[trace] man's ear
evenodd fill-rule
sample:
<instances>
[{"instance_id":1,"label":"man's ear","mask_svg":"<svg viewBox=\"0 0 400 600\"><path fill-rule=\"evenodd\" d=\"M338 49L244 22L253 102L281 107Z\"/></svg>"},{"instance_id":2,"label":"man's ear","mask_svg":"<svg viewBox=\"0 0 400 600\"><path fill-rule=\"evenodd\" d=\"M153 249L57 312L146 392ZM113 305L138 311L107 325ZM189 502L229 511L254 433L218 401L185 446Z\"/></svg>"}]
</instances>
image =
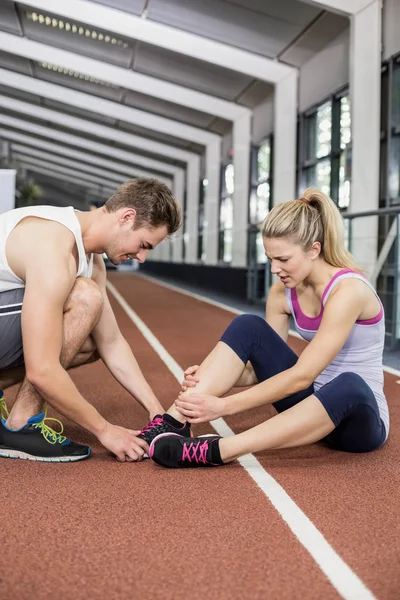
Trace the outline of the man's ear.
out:
<instances>
[{"instance_id":1,"label":"man's ear","mask_svg":"<svg viewBox=\"0 0 400 600\"><path fill-rule=\"evenodd\" d=\"M129 225L133 228L136 218L136 210L132 208L127 208L123 209L120 215L119 221L121 225Z\"/></svg>"}]
</instances>

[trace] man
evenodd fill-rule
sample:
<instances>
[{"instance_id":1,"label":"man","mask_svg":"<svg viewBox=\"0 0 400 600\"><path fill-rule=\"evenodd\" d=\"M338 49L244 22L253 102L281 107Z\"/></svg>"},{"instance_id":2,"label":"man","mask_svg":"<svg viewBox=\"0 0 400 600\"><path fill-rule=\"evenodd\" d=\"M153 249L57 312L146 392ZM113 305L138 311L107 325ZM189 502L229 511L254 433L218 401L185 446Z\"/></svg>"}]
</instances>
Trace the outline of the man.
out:
<instances>
[{"instance_id":1,"label":"man","mask_svg":"<svg viewBox=\"0 0 400 600\"><path fill-rule=\"evenodd\" d=\"M4 417L0 423L0 456L55 462L66 462L84 459L90 455L90 448L72 442L51 428L43 410L45 401L62 414L95 435L104 447L111 451L121 461L134 461L142 458L148 444L133 431L108 423L92 405L83 398L66 370L100 357L119 383L131 393L147 411L150 419L164 411L144 377L128 344L120 332L106 293L106 272L102 256L103 252L115 266L131 257L143 263L149 251L179 228L181 219L180 209L167 186L153 179L139 179L125 182L102 207L90 212L75 211L72 207L62 208L47 206L21 208L0 215L0 388L23 381L9 416L0 391L0 403Z\"/></svg>"}]
</instances>

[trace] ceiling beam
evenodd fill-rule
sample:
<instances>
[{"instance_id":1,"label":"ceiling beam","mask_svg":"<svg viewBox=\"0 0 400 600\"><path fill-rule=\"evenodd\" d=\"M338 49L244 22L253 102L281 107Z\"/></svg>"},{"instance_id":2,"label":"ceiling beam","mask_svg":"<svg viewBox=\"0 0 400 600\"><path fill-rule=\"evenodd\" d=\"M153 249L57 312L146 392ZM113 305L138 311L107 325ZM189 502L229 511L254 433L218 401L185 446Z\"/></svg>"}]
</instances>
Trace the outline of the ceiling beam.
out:
<instances>
[{"instance_id":1,"label":"ceiling beam","mask_svg":"<svg viewBox=\"0 0 400 600\"><path fill-rule=\"evenodd\" d=\"M54 163L63 167L65 166L83 174L89 174L95 176L101 177L106 180L112 185L118 186L125 182L127 178L120 174L115 173L106 170L83 164L79 161L72 160L61 156L39 150L36 148L28 147L24 150L20 150L14 149L14 144L11 142L12 156L22 155L43 160L50 164Z\"/></svg>"},{"instance_id":2,"label":"ceiling beam","mask_svg":"<svg viewBox=\"0 0 400 600\"><path fill-rule=\"evenodd\" d=\"M13 140L18 140L22 142L30 140L34 141L44 149L47 142L40 140L37 136L47 137L54 141L60 142L60 144L50 144L59 151L62 149L68 151L65 145L75 146L99 154L103 154L109 158L114 158L118 161L146 167L157 170L162 173L167 173L173 176L184 172L182 168L175 167L163 162L135 155L129 152L117 149L97 142L93 142L82 137L72 135L46 127L21 119L4 115L0 113L0 124L5 126L22 130L25 134L13 132ZM2 128L0 131L5 136L9 137L10 130ZM88 162L91 155L86 155ZM160 176L155 174L151 176L157 177Z\"/></svg>"},{"instance_id":3,"label":"ceiling beam","mask_svg":"<svg viewBox=\"0 0 400 600\"><path fill-rule=\"evenodd\" d=\"M214 116L232 121L246 114L252 112L249 109L225 100L175 84L142 74L79 54L38 42L16 35L0 32L0 50L42 63L46 63L98 79L125 89L132 90L153 97L206 113Z\"/></svg>"},{"instance_id":4,"label":"ceiling beam","mask_svg":"<svg viewBox=\"0 0 400 600\"><path fill-rule=\"evenodd\" d=\"M370 4L376 0L301 0L306 3L333 12L340 14L349 16L354 15L362 11Z\"/></svg>"},{"instance_id":5,"label":"ceiling beam","mask_svg":"<svg viewBox=\"0 0 400 600\"><path fill-rule=\"evenodd\" d=\"M157 177L157 175L143 171L136 171L128 166L123 166L101 158L92 156L63 146L42 141L37 139L36 137L28 136L0 129L0 136L3 138L12 142L12 147L15 151L28 152L33 150L33 148L38 148L55 156L64 157L79 161L83 165L87 164L102 168L116 173L120 173L128 179L138 177L155 178L172 188L172 180L161 177Z\"/></svg>"},{"instance_id":6,"label":"ceiling beam","mask_svg":"<svg viewBox=\"0 0 400 600\"><path fill-rule=\"evenodd\" d=\"M198 155L192 152L171 146L167 144L151 140L107 126L76 117L10 97L0 95L0 107L29 116L40 119L74 130L133 148L137 148L145 151L167 157L184 162L189 162L195 158L198 159ZM110 156L116 154L112 154L114 149L110 146ZM24 90L23 84L16 89Z\"/></svg>"},{"instance_id":7,"label":"ceiling beam","mask_svg":"<svg viewBox=\"0 0 400 600\"><path fill-rule=\"evenodd\" d=\"M138 125L153 131L157 131L168 135L204 145L208 145L219 139L220 136L201 129L136 109L82 92L78 92L67 87L46 82L33 77L27 76L0 68L0 78L1 84L26 91L37 96L41 96L58 102L75 106L84 110L103 115Z\"/></svg>"},{"instance_id":8,"label":"ceiling beam","mask_svg":"<svg viewBox=\"0 0 400 600\"><path fill-rule=\"evenodd\" d=\"M248 75L255 78L275 84L289 75L296 69L272 59L264 58L259 55L165 25L130 14L126 12L85 0L28 0L22 4L67 18L73 22L85 23L95 28L116 33L126 38L140 41L200 60Z\"/></svg>"},{"instance_id":9,"label":"ceiling beam","mask_svg":"<svg viewBox=\"0 0 400 600\"><path fill-rule=\"evenodd\" d=\"M74 175L68 175L54 171L45 167L33 166L27 161L19 159L18 162L24 168L34 173L39 173L46 176L63 181L66 181L85 188L92 193L105 197L112 195L116 190L105 185L95 184L84 179L82 179Z\"/></svg>"}]
</instances>

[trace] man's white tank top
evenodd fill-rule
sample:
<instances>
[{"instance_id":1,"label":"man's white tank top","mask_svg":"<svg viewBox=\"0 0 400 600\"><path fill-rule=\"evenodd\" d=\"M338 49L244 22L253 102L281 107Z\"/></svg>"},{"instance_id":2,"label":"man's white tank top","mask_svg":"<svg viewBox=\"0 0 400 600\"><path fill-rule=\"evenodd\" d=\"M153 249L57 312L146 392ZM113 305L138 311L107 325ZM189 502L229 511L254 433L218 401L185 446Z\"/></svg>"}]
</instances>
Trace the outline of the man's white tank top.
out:
<instances>
[{"instance_id":1,"label":"man's white tank top","mask_svg":"<svg viewBox=\"0 0 400 600\"><path fill-rule=\"evenodd\" d=\"M7 238L11 232L20 221L27 217L35 217L58 222L68 228L74 235L78 251L79 260L79 264L76 277L81 276L91 278L93 269L93 255L86 255L83 243L80 224L73 207L34 206L15 209L7 212L0 215L0 292L25 287L25 282L15 275L15 273L9 267L5 251Z\"/></svg>"}]
</instances>

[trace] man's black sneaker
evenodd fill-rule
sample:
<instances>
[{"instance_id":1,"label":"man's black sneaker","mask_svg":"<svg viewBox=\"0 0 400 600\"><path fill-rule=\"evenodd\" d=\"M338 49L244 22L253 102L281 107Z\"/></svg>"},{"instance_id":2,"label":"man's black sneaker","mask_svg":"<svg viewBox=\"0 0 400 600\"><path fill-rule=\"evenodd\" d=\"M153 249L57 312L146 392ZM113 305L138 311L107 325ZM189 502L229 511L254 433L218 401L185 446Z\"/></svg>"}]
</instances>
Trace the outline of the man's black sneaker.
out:
<instances>
[{"instance_id":1,"label":"man's black sneaker","mask_svg":"<svg viewBox=\"0 0 400 600\"><path fill-rule=\"evenodd\" d=\"M163 415L156 415L148 425L142 430L138 436L145 441L149 446L154 438L163 433L174 433L181 436L187 437L191 437L190 423L186 422L182 424L170 415L166 413Z\"/></svg>"},{"instance_id":2,"label":"man's black sneaker","mask_svg":"<svg viewBox=\"0 0 400 600\"><path fill-rule=\"evenodd\" d=\"M47 418L45 413L41 412L28 420L26 425L17 430L12 430L7 427L5 418L1 419L0 428L0 457L15 458L44 462L72 462L82 460L88 458L91 453L91 449L86 446L74 443L62 435L63 427L61 423L57 419ZM59 423L61 427L60 432L56 432L45 422L54 421Z\"/></svg>"},{"instance_id":3,"label":"man's black sneaker","mask_svg":"<svg viewBox=\"0 0 400 600\"><path fill-rule=\"evenodd\" d=\"M211 435L194 438L187 438L171 433L166 433L158 436L152 441L149 451L150 458L159 465L170 468L212 467L222 465L218 443L221 436L215 435Z\"/></svg>"}]
</instances>

